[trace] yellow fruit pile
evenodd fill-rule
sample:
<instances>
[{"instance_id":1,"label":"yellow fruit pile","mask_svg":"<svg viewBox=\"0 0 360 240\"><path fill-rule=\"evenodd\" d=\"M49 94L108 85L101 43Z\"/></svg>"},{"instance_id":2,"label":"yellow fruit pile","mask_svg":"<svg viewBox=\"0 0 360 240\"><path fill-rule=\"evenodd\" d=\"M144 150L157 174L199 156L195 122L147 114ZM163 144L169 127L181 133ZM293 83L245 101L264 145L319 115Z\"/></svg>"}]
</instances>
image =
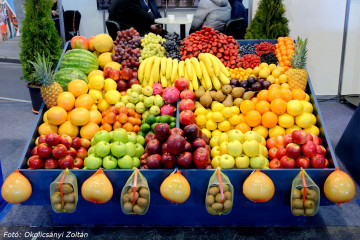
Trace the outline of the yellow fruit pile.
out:
<instances>
[{"instance_id":1,"label":"yellow fruit pile","mask_svg":"<svg viewBox=\"0 0 360 240\"><path fill-rule=\"evenodd\" d=\"M94 50L93 53L98 59L99 64L101 68L101 69L105 69L105 67L108 63L113 62L111 55L111 54L115 53L114 50L114 45L111 37L107 34L99 34L89 39L92 46L88 49L90 50Z\"/></svg>"}]
</instances>

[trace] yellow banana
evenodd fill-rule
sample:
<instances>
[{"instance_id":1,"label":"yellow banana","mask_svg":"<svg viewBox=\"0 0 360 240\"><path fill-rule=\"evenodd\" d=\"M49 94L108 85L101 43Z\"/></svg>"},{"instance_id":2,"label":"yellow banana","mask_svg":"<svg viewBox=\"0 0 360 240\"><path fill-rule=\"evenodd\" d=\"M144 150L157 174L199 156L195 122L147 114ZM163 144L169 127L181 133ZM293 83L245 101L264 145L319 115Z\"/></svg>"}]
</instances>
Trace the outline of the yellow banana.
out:
<instances>
[{"instance_id":1,"label":"yellow banana","mask_svg":"<svg viewBox=\"0 0 360 240\"><path fill-rule=\"evenodd\" d=\"M178 69L179 67L178 71L179 69L178 73L179 71L179 77L185 77L185 63L184 61L180 61L179 64Z\"/></svg>"},{"instance_id":2,"label":"yellow banana","mask_svg":"<svg viewBox=\"0 0 360 240\"><path fill-rule=\"evenodd\" d=\"M148 84L148 86L152 86L154 83L154 72L152 68L151 72L150 77Z\"/></svg>"},{"instance_id":3,"label":"yellow banana","mask_svg":"<svg viewBox=\"0 0 360 240\"><path fill-rule=\"evenodd\" d=\"M200 61L200 66L202 71L202 75L203 75L202 79L204 83L203 85L206 90L210 90L212 89L212 85L211 80L207 72L206 67L204 63L205 62Z\"/></svg>"},{"instance_id":4,"label":"yellow banana","mask_svg":"<svg viewBox=\"0 0 360 240\"><path fill-rule=\"evenodd\" d=\"M223 85L226 85L230 83L230 79L228 77L227 78L223 72L220 72L219 80L220 80Z\"/></svg>"},{"instance_id":5,"label":"yellow banana","mask_svg":"<svg viewBox=\"0 0 360 240\"><path fill-rule=\"evenodd\" d=\"M214 70L212 66L212 63L210 59L206 54L202 53L200 53L199 56L199 60L204 62L205 65L208 73L210 77L215 76Z\"/></svg>"},{"instance_id":6,"label":"yellow banana","mask_svg":"<svg viewBox=\"0 0 360 240\"><path fill-rule=\"evenodd\" d=\"M170 80L172 71L172 60L171 58L167 58L167 63L166 74L165 76L167 80Z\"/></svg>"},{"instance_id":7,"label":"yellow banana","mask_svg":"<svg viewBox=\"0 0 360 240\"><path fill-rule=\"evenodd\" d=\"M156 57L154 56L151 57L147 59L144 71L144 77L146 81L149 81L151 76L153 63L154 62Z\"/></svg>"},{"instance_id":8,"label":"yellow banana","mask_svg":"<svg viewBox=\"0 0 360 240\"><path fill-rule=\"evenodd\" d=\"M192 90L194 90L192 82L190 80L189 89L190 90L194 91Z\"/></svg>"},{"instance_id":9,"label":"yellow banana","mask_svg":"<svg viewBox=\"0 0 360 240\"><path fill-rule=\"evenodd\" d=\"M216 58L217 61L219 65L218 65L220 69L221 72L225 74L224 75L228 78L230 78L230 74L227 69L224 65L220 60L221 59Z\"/></svg>"},{"instance_id":10,"label":"yellow banana","mask_svg":"<svg viewBox=\"0 0 360 240\"><path fill-rule=\"evenodd\" d=\"M163 87L167 87L168 83L166 78L162 73L160 77L161 79L161 83Z\"/></svg>"},{"instance_id":11,"label":"yellow banana","mask_svg":"<svg viewBox=\"0 0 360 240\"><path fill-rule=\"evenodd\" d=\"M190 59L187 58L185 61L185 70L187 74L188 78L189 76L188 80L192 80L193 79L193 75L192 66Z\"/></svg>"},{"instance_id":12,"label":"yellow banana","mask_svg":"<svg viewBox=\"0 0 360 240\"><path fill-rule=\"evenodd\" d=\"M198 91L199 85L195 69L193 65L191 66L192 68L193 76L192 80L192 84L193 88L196 92L197 89Z\"/></svg>"},{"instance_id":13,"label":"yellow banana","mask_svg":"<svg viewBox=\"0 0 360 240\"><path fill-rule=\"evenodd\" d=\"M218 58L213 55L209 53L206 53L206 55L210 58L214 71L215 76L219 76L220 74L220 67L216 59Z\"/></svg>"},{"instance_id":14,"label":"yellow banana","mask_svg":"<svg viewBox=\"0 0 360 240\"><path fill-rule=\"evenodd\" d=\"M161 74L165 76L166 75L167 59L166 57L162 57L161 60Z\"/></svg>"},{"instance_id":15,"label":"yellow banana","mask_svg":"<svg viewBox=\"0 0 360 240\"><path fill-rule=\"evenodd\" d=\"M154 74L153 77L155 83L158 83L160 80L159 71L161 70L159 70L161 59L160 57L157 57L154 62L153 67Z\"/></svg>"},{"instance_id":16,"label":"yellow banana","mask_svg":"<svg viewBox=\"0 0 360 240\"><path fill-rule=\"evenodd\" d=\"M144 74L145 66L147 62L148 58L144 60L140 65L138 71L138 78L140 83L142 83L144 78Z\"/></svg>"},{"instance_id":17,"label":"yellow banana","mask_svg":"<svg viewBox=\"0 0 360 240\"><path fill-rule=\"evenodd\" d=\"M213 85L216 90L217 90L221 89L221 84L219 80L216 76L212 76L211 78L212 82Z\"/></svg>"},{"instance_id":18,"label":"yellow banana","mask_svg":"<svg viewBox=\"0 0 360 240\"><path fill-rule=\"evenodd\" d=\"M172 69L171 78L170 78L172 83L174 83L177 78L178 70L178 61L177 59L173 59L172 62Z\"/></svg>"},{"instance_id":19,"label":"yellow banana","mask_svg":"<svg viewBox=\"0 0 360 240\"><path fill-rule=\"evenodd\" d=\"M198 58L193 57L191 58L190 59L190 60L194 68L198 79L201 79L202 77L202 73L199 62L197 59Z\"/></svg>"}]
</instances>

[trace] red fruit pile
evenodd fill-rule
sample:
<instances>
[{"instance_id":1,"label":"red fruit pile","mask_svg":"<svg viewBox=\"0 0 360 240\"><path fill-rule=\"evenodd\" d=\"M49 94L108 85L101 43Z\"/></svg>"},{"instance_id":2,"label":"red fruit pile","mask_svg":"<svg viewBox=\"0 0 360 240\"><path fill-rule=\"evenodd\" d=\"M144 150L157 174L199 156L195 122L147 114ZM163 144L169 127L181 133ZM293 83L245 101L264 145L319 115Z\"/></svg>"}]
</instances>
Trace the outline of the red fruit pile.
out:
<instances>
[{"instance_id":1,"label":"red fruit pile","mask_svg":"<svg viewBox=\"0 0 360 240\"><path fill-rule=\"evenodd\" d=\"M27 164L30 169L39 169L44 167L46 169L54 169L58 168L67 169L65 168L74 169L81 169L84 165L84 159L87 155L87 150L90 146L90 141L86 139L77 137L72 138L65 134L59 135L55 133L49 133L45 135L41 135L36 141L36 146L32 149L31 153L31 157L28 159Z\"/></svg>"},{"instance_id":2,"label":"red fruit pile","mask_svg":"<svg viewBox=\"0 0 360 240\"><path fill-rule=\"evenodd\" d=\"M230 68L241 67L237 66L240 62L239 50L239 46L236 41L232 36L228 36L210 27L203 26L201 31L197 31L191 34L180 43L180 54L182 55L181 60L185 60L187 58L195 57L197 58L200 53L210 53L220 59L225 66Z\"/></svg>"},{"instance_id":3,"label":"red fruit pile","mask_svg":"<svg viewBox=\"0 0 360 240\"><path fill-rule=\"evenodd\" d=\"M262 42L259 44L254 44L256 51L258 56L260 56L267 53L271 52L275 53L276 47L276 45L274 44L272 44L268 42Z\"/></svg>"},{"instance_id":4,"label":"red fruit pile","mask_svg":"<svg viewBox=\"0 0 360 240\"><path fill-rule=\"evenodd\" d=\"M155 133L148 133L145 137L146 144L145 153L140 157L141 165L141 169L154 169L165 168L169 169L174 168L176 164L181 168L191 168L193 167L201 169L206 168L211 168L210 151L209 140L206 135L202 133L199 127L195 124L188 125L183 130L179 128L172 128L171 130L167 123L157 123L154 130Z\"/></svg>"},{"instance_id":5,"label":"red fruit pile","mask_svg":"<svg viewBox=\"0 0 360 240\"><path fill-rule=\"evenodd\" d=\"M182 126L186 126L194 123L195 121L195 116L193 111L195 110L195 95L194 91L188 89L184 89L180 94L180 98L181 100L179 104L179 110L180 112L179 117L179 121Z\"/></svg>"},{"instance_id":6,"label":"red fruit pile","mask_svg":"<svg viewBox=\"0 0 360 240\"><path fill-rule=\"evenodd\" d=\"M123 66L121 71L117 70L119 69L114 69L109 66L104 69L103 74L104 78L110 78L117 82L117 90L120 91L126 91L129 87L130 89L133 84L139 84L139 82L137 78L137 72L135 71L130 70L132 69Z\"/></svg>"},{"instance_id":7,"label":"red fruit pile","mask_svg":"<svg viewBox=\"0 0 360 240\"><path fill-rule=\"evenodd\" d=\"M303 130L296 130L291 133L293 134L280 135L276 137L272 137L268 139L266 145L269 150L270 164L269 168L292 168L296 167L309 168L310 166L314 168L325 168L329 166L329 161L325 158L326 150L322 145L322 140L318 136L307 133Z\"/></svg>"},{"instance_id":8,"label":"red fruit pile","mask_svg":"<svg viewBox=\"0 0 360 240\"><path fill-rule=\"evenodd\" d=\"M246 54L241 58L242 64L242 66L244 69L249 68L254 68L260 64L260 57L254 54Z\"/></svg>"}]
</instances>

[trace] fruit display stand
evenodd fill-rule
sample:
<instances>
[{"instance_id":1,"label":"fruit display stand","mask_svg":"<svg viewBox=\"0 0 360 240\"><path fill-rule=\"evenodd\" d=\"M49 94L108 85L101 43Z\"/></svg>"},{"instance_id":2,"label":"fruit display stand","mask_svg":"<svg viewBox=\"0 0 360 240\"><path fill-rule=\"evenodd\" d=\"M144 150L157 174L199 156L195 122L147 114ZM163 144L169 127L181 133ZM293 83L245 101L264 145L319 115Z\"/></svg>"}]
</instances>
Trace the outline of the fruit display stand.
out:
<instances>
[{"instance_id":1,"label":"fruit display stand","mask_svg":"<svg viewBox=\"0 0 360 240\"><path fill-rule=\"evenodd\" d=\"M271 178L275 186L275 196L267 203L255 203L247 199L242 192L242 187L245 180L255 169L225 169L221 171L228 176L234 188L233 210L228 215L218 216L211 215L206 211L205 198L210 177L214 174L214 169L185 169L180 171L190 184L191 192L189 199L183 204L172 203L162 197L160 193L160 186L164 179L171 173L173 169L140 170L148 182L151 194L150 205L147 214L141 216L135 215L126 215L122 212L120 204L120 195L122 189L133 170L116 169L112 170L103 169L106 175L112 183L114 191L112 199L104 204L94 204L83 199L80 193L81 185L97 170L71 170L77 177L79 189L79 199L76 211L72 213L58 213L52 212L53 224L58 225L166 225L192 226L207 225L211 226L238 225L256 226L265 225L280 225L284 226L301 225L318 225L323 222L319 214L312 217L296 217L291 213L290 200L292 182L301 169L262 169L260 170ZM38 127L42 121L45 110L43 105L33 129L33 134L29 137L26 147L21 158L19 167L22 174L29 179L33 189L32 196L22 205L50 205L50 184L60 173L62 169L41 169L35 170L27 169L26 161L30 157L30 153L35 144L35 140L38 136ZM309 79L306 91L310 96L310 100L314 107L314 113L317 118L317 125L320 130L320 136L323 141L323 145L327 150L326 156L330 164L328 169L307 169L307 173L318 186L323 186L328 175L338 167L333 150L326 131L313 88ZM326 199L322 191L320 206L324 206L334 204ZM239 45L259 43L262 41L239 41ZM69 48L69 44L65 46L63 54ZM266 41L274 43L275 39Z\"/></svg>"}]
</instances>

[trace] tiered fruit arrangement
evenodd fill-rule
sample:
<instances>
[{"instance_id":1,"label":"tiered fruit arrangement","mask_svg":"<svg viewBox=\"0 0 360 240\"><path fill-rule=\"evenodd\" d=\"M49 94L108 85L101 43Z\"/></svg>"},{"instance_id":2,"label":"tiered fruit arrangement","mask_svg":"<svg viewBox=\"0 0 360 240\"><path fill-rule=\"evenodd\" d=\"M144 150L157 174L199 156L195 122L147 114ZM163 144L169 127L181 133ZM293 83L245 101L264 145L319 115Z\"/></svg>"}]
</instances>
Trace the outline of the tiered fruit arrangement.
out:
<instances>
[{"instance_id":1,"label":"tiered fruit arrangement","mask_svg":"<svg viewBox=\"0 0 360 240\"><path fill-rule=\"evenodd\" d=\"M236 41L232 36L228 36L223 34L216 30L210 27L203 26L201 31L197 31L191 34L181 42L180 51L181 56L182 54L181 60L185 60L186 58L199 57L200 53L209 53L215 56L227 67L233 68L237 67L241 67L240 65L239 46Z\"/></svg>"},{"instance_id":2,"label":"tiered fruit arrangement","mask_svg":"<svg viewBox=\"0 0 360 240\"><path fill-rule=\"evenodd\" d=\"M142 49L140 50L141 54L139 61L140 63L144 61L146 59L152 56L164 57L165 55L166 50L165 49L161 44L167 40L163 38L159 35L155 35L154 33L147 33L141 40L141 45Z\"/></svg>"},{"instance_id":3,"label":"tiered fruit arrangement","mask_svg":"<svg viewBox=\"0 0 360 240\"><path fill-rule=\"evenodd\" d=\"M179 51L180 43L181 40L179 34L175 33L169 33L165 35L165 37L166 41L162 43L162 46L165 48L166 52L166 57L170 57L170 58L179 60L180 62L181 56L181 55Z\"/></svg>"}]
</instances>

